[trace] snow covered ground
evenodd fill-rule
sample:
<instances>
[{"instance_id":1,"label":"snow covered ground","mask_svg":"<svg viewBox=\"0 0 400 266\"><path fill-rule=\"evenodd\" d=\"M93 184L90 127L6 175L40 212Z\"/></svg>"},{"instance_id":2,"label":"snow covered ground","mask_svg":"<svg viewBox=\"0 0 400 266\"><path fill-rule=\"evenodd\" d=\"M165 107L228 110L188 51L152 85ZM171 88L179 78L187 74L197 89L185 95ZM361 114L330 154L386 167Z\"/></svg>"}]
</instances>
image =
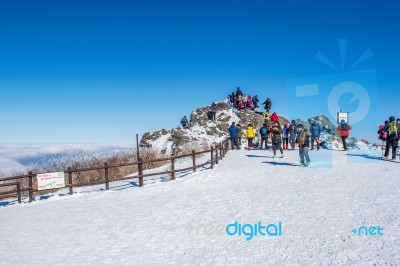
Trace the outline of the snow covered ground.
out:
<instances>
[{"instance_id":1,"label":"snow covered ground","mask_svg":"<svg viewBox=\"0 0 400 266\"><path fill-rule=\"evenodd\" d=\"M312 168L299 168L297 151L285 151L285 158L272 158L272 151L232 151L212 170L206 170L183 176L172 182L156 182L140 188L135 187L118 191L79 193L72 196L61 197L56 201L49 200L0 208L0 251L3 255L0 264L5 265L87 265L91 264L126 265L373 265L400 265L400 180L399 163L380 160L380 151L350 151L346 152L326 150L311 151ZM245 235L230 236L225 232L226 226L235 222L245 225L260 222L264 225L282 223L282 236L255 236L249 241ZM361 236L351 231L362 226L368 228L373 235L366 235L361 228ZM247 227L246 234L252 228Z\"/></svg>"}]
</instances>

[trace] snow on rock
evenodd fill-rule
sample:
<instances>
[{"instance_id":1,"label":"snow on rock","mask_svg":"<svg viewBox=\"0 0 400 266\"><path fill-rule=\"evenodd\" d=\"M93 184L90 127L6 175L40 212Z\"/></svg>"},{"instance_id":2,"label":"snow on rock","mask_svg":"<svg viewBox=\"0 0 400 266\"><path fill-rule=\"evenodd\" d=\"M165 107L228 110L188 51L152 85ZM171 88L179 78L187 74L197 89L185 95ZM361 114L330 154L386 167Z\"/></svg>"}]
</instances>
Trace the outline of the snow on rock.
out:
<instances>
[{"instance_id":1,"label":"snow on rock","mask_svg":"<svg viewBox=\"0 0 400 266\"><path fill-rule=\"evenodd\" d=\"M143 135L140 144L141 147L154 148L160 150L163 154L171 152L171 147L174 143L177 147L182 147L190 143L190 145L206 146L213 145L220 142L228 137L228 129L232 122L239 123L246 127L249 123L257 128L261 127L263 123L263 116L252 111L237 111L232 108L230 108L224 103L216 103L216 121L209 120L206 113L211 110L211 106L206 106L195 110L191 113L189 125L185 128L180 128L180 127L169 130L163 129L152 133L148 132Z\"/></svg>"}]
</instances>

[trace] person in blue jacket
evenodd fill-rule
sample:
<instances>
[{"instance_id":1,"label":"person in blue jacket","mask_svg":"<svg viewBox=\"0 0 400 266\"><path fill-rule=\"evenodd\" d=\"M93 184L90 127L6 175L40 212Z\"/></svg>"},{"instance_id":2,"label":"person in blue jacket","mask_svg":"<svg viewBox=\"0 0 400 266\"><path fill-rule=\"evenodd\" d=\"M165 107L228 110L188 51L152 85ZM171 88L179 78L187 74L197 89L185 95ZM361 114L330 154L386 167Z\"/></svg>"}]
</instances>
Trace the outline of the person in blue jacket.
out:
<instances>
[{"instance_id":1,"label":"person in blue jacket","mask_svg":"<svg viewBox=\"0 0 400 266\"><path fill-rule=\"evenodd\" d=\"M238 149L240 148L240 146L238 142L238 133L239 129L235 124L235 122L232 122L232 123L228 130L229 130L230 137L231 143L231 147L232 151L235 147Z\"/></svg>"},{"instance_id":2,"label":"person in blue jacket","mask_svg":"<svg viewBox=\"0 0 400 266\"><path fill-rule=\"evenodd\" d=\"M312 120L311 123L309 131L311 132L311 150L315 149L314 148L314 141L316 141L317 145L317 150L321 149L320 148L320 142L319 140L321 132L321 126L314 120Z\"/></svg>"},{"instance_id":3,"label":"person in blue jacket","mask_svg":"<svg viewBox=\"0 0 400 266\"><path fill-rule=\"evenodd\" d=\"M180 122L183 128L185 128L188 123L188 121L185 115L181 120Z\"/></svg>"}]
</instances>

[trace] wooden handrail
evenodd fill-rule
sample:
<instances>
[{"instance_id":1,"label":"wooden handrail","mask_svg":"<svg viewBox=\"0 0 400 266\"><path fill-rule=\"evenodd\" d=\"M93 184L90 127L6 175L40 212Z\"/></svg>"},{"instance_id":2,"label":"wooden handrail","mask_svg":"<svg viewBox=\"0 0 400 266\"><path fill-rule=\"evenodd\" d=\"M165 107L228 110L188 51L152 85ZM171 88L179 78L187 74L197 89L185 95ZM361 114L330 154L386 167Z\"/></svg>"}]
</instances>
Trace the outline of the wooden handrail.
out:
<instances>
[{"instance_id":1,"label":"wooden handrail","mask_svg":"<svg viewBox=\"0 0 400 266\"><path fill-rule=\"evenodd\" d=\"M192 150L190 153L176 156L172 156L168 158L152 159L154 160L145 161L140 157L137 162L133 162L114 165L108 165L106 162L104 165L100 166L75 169L68 167L68 169L63 171L67 176L68 181L65 187L69 188L69 194L73 194L73 188L76 187L89 186L101 184L105 184L106 190L109 190L109 183L117 181L132 179L139 179L139 186L143 186L144 182L143 178L157 175L170 174L172 175L172 180L175 180L175 174L179 172L191 170L195 172L197 168L209 165L212 170L215 164L218 164L218 160L222 160L228 150L226 149L229 139L227 139L207 150L197 151ZM0 182L15 180L19 180L24 178L28 178L28 186L23 188L21 186L22 183L17 182L9 183L0 183L0 187L13 186L13 185L18 186L16 190L9 191L0 193L0 196L5 195L12 195L16 193L20 203L21 201L20 197L22 192L28 192L29 196L29 202L33 201L33 194L39 191L33 187L33 179L36 178L37 174L30 171L27 175L23 175L8 177L0 179ZM92 171L94 170L99 170L103 171L104 175L101 180L85 183L73 183L73 178L72 174L75 173L87 171ZM133 165L138 165L138 170L137 175L133 175L117 178L113 178L110 176L109 169L114 168L127 166L131 166ZM144 174L143 166L146 164L164 161L167 161L170 160L172 169L167 171L148 173ZM180 169L175 169L177 159L185 158L190 156L192 159L192 166ZM205 162L200 164L196 164L196 155L206 154L211 153L210 159Z\"/></svg>"}]
</instances>

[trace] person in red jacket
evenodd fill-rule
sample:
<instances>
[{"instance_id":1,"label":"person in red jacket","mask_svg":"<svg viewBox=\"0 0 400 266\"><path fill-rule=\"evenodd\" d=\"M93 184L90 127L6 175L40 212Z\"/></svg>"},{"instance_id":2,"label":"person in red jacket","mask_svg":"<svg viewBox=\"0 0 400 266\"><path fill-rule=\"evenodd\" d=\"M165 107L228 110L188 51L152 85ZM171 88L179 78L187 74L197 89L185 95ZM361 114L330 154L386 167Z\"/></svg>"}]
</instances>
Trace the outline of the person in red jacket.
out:
<instances>
[{"instance_id":1,"label":"person in red jacket","mask_svg":"<svg viewBox=\"0 0 400 266\"><path fill-rule=\"evenodd\" d=\"M275 123L279 121L279 117L276 113L275 111L271 116L270 118L273 123Z\"/></svg>"},{"instance_id":2,"label":"person in red jacket","mask_svg":"<svg viewBox=\"0 0 400 266\"><path fill-rule=\"evenodd\" d=\"M349 131L353 128L345 122L346 121L342 119L340 124L339 125L337 129L339 132L340 133L343 144L343 147L345 151L347 150L346 139L347 139L349 135Z\"/></svg>"}]
</instances>

